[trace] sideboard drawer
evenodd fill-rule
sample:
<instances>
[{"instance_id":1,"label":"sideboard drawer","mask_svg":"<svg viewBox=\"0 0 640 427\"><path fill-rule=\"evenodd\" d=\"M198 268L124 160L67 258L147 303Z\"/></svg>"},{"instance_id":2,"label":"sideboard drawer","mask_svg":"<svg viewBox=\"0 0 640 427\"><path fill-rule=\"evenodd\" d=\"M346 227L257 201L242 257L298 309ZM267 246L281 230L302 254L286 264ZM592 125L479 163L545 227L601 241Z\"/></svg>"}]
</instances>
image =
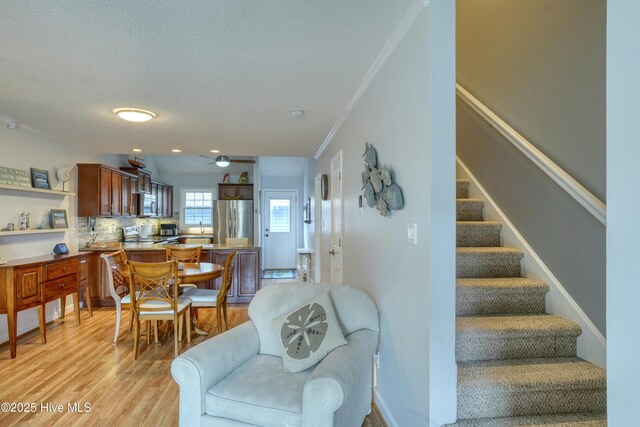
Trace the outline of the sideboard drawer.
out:
<instances>
[{"instance_id":1,"label":"sideboard drawer","mask_svg":"<svg viewBox=\"0 0 640 427\"><path fill-rule=\"evenodd\" d=\"M45 282L44 285L44 289L45 301L49 302L56 299L77 291L78 288L77 277L75 273Z\"/></svg>"},{"instance_id":2,"label":"sideboard drawer","mask_svg":"<svg viewBox=\"0 0 640 427\"><path fill-rule=\"evenodd\" d=\"M78 259L72 259L68 260L47 264L45 267L45 281L49 281L55 279L72 274L75 274L78 270L79 264Z\"/></svg>"}]
</instances>

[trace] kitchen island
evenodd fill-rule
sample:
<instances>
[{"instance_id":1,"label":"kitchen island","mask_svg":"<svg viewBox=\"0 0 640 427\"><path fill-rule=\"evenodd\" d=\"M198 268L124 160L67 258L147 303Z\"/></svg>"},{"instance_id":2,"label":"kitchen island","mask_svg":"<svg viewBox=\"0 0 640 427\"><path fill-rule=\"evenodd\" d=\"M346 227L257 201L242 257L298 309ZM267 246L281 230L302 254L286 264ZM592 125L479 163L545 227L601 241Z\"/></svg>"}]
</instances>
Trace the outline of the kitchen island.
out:
<instances>
[{"instance_id":1,"label":"kitchen island","mask_svg":"<svg viewBox=\"0 0 640 427\"><path fill-rule=\"evenodd\" d=\"M226 258L233 250L238 248L239 252L234 263L235 270L232 284L228 296L228 303L249 303L255 294L261 287L260 247L252 246L235 247L216 244L179 244L172 246L183 247L191 247L202 246L201 261L224 265ZM114 302L110 294L105 276L107 272L103 262L99 256L103 253L124 249L129 260L141 262L161 262L165 260L165 244L159 244L148 242L104 242L90 245L83 250L91 251L89 258L89 270L92 301L95 306L113 306ZM199 287L209 289L220 289L222 278L195 284Z\"/></svg>"}]
</instances>

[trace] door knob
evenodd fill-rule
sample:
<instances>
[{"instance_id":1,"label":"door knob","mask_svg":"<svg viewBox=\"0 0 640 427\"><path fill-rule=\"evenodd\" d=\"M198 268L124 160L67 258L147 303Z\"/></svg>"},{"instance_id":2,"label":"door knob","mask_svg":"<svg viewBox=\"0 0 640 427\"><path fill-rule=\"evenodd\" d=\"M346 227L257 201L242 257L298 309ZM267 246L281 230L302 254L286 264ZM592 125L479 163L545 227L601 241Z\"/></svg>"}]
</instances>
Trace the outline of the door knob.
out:
<instances>
[{"instance_id":1,"label":"door knob","mask_svg":"<svg viewBox=\"0 0 640 427\"><path fill-rule=\"evenodd\" d=\"M335 251L334 250L330 250L329 253L329 254L334 255L335 255Z\"/></svg>"}]
</instances>

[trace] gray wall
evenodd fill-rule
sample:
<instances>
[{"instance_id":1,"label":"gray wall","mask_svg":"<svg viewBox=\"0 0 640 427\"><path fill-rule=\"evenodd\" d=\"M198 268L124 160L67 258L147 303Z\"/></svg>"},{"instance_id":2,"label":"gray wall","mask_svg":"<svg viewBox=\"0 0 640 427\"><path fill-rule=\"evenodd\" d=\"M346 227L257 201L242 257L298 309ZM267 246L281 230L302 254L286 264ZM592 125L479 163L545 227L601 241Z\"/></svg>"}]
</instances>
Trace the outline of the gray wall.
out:
<instances>
[{"instance_id":1,"label":"gray wall","mask_svg":"<svg viewBox=\"0 0 640 427\"><path fill-rule=\"evenodd\" d=\"M457 11L457 80L467 89L603 201L605 193L605 118L604 98L605 36L605 0L518 1L492 0L481 1L459 0ZM459 101L457 111L457 152L460 157L599 330L605 334L605 227L569 196L477 115Z\"/></svg>"},{"instance_id":2,"label":"gray wall","mask_svg":"<svg viewBox=\"0 0 640 427\"><path fill-rule=\"evenodd\" d=\"M640 74L640 59L637 54L640 31L638 20L640 13L640 1L608 0L607 59L607 182L609 199L608 204L607 249L607 362L608 426L628 426L637 425L640 418L640 399L638 359L640 352L640 335L638 331L638 302L640 298L640 285L637 272L640 231L637 224L640 201L635 195L640 187L640 175L636 172L640 149L637 138L640 133L637 100L640 96L640 86L637 81Z\"/></svg>"},{"instance_id":3,"label":"gray wall","mask_svg":"<svg viewBox=\"0 0 640 427\"><path fill-rule=\"evenodd\" d=\"M605 202L605 46L606 0L457 0L457 81L599 198Z\"/></svg>"},{"instance_id":4,"label":"gray wall","mask_svg":"<svg viewBox=\"0 0 640 427\"><path fill-rule=\"evenodd\" d=\"M454 354L455 310L455 208L454 197L455 163L454 148L455 142L454 69L454 3L449 0L432 0L384 64L318 160L314 171L307 174L307 192L312 191L314 178L319 173L330 175L330 161L341 149L343 158L343 198L344 216L343 257L343 283L363 289L372 297L379 308L381 329L379 342L380 364L375 398L390 426L414 426L441 425L455 420L455 403L456 368ZM365 140L375 146L379 161L391 167L405 197L405 207L383 218L376 209L358 207ZM322 231L321 236L324 255L330 246L331 201L313 207L322 211ZM406 226L416 222L418 229L418 242L415 246L407 242ZM331 256L322 256L322 281L329 281Z\"/></svg>"},{"instance_id":5,"label":"gray wall","mask_svg":"<svg viewBox=\"0 0 640 427\"><path fill-rule=\"evenodd\" d=\"M458 101L457 116L457 145L458 155L485 188L522 235L600 331L605 334L605 227L510 143L494 130L462 101Z\"/></svg>"}]
</instances>

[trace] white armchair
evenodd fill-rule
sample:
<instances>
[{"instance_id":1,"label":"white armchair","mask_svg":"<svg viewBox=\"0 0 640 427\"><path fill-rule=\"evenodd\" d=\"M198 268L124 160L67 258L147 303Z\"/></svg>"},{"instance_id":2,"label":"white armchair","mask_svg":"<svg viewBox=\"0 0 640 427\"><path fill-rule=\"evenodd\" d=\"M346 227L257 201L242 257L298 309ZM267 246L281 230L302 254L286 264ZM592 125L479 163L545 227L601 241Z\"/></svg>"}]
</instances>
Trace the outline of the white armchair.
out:
<instances>
[{"instance_id":1,"label":"white armchair","mask_svg":"<svg viewBox=\"0 0 640 427\"><path fill-rule=\"evenodd\" d=\"M371 407L372 359L378 340L378 311L372 300L361 290L345 286L307 283L280 283L268 286L257 293L249 307L250 321L212 338L187 351L173 361L170 371L180 388L179 413L180 426L249 426L360 427ZM292 373L284 372L282 358L274 354L278 347L279 331L275 331L272 324L273 320L293 310L328 289L337 317L348 344L337 348L316 365L302 372Z\"/></svg>"}]
</instances>

